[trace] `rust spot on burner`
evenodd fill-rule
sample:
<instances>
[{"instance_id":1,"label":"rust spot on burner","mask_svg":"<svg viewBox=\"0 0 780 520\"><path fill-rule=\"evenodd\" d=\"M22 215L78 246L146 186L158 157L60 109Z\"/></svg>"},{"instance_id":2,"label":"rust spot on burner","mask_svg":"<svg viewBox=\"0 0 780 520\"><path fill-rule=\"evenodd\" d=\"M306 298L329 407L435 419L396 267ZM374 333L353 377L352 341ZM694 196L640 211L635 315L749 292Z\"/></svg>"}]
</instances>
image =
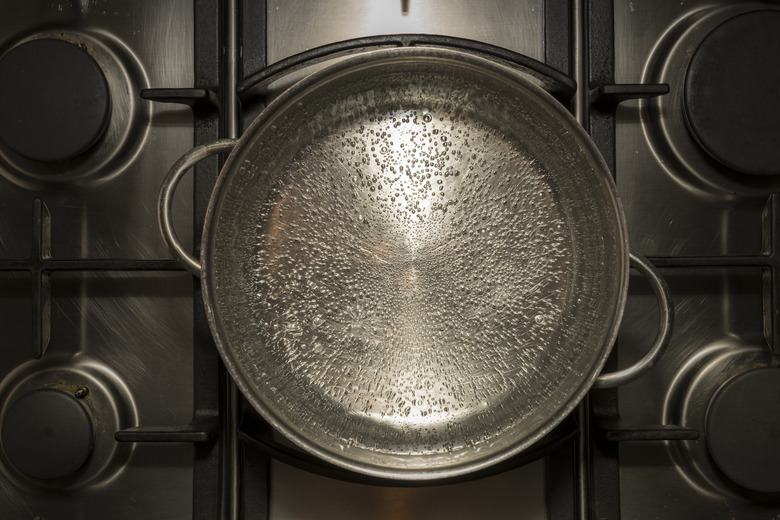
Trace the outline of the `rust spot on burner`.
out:
<instances>
[{"instance_id":1,"label":"rust spot on burner","mask_svg":"<svg viewBox=\"0 0 780 520\"><path fill-rule=\"evenodd\" d=\"M56 386L55 384L52 388L71 394L78 398L86 397L89 393L89 390L87 386L76 384L67 384L61 379Z\"/></svg>"}]
</instances>

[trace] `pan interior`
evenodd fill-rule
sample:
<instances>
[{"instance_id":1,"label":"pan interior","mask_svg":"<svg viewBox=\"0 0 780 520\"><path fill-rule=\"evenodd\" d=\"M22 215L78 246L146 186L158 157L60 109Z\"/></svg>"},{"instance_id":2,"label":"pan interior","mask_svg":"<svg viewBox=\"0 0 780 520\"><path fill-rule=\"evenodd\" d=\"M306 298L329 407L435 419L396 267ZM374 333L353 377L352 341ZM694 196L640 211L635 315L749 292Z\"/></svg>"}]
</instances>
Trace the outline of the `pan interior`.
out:
<instances>
[{"instance_id":1,"label":"pan interior","mask_svg":"<svg viewBox=\"0 0 780 520\"><path fill-rule=\"evenodd\" d=\"M511 455L544 435L573 408L596 376L609 350L624 298L625 256L622 222L610 180L581 130L534 87L475 61L456 60L446 56L401 55L343 67L280 101L245 135L220 183L207 240L206 282L213 305L212 325L226 364L249 400L273 424L301 446L337 464L368 473L405 478L423 478L471 470Z\"/></svg>"}]
</instances>

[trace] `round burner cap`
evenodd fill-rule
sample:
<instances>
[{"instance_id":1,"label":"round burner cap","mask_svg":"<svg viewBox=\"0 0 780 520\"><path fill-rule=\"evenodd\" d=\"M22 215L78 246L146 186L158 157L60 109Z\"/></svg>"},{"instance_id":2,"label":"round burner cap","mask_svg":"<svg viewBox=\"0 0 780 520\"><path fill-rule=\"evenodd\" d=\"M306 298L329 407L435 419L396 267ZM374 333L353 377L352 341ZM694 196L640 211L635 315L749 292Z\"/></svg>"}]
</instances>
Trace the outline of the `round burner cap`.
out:
<instances>
[{"instance_id":1,"label":"round burner cap","mask_svg":"<svg viewBox=\"0 0 780 520\"><path fill-rule=\"evenodd\" d=\"M106 130L111 112L109 91L105 76L94 59L76 45L57 39L38 39L26 42L14 48L0 59L0 140L14 152L30 159L44 162L61 161L75 157L93 146Z\"/></svg>"},{"instance_id":2,"label":"round burner cap","mask_svg":"<svg viewBox=\"0 0 780 520\"><path fill-rule=\"evenodd\" d=\"M684 102L686 121L692 134L709 155L727 167L742 173L752 175L775 175L780 174L780 83L780 11L762 10L739 15L726 21L707 35L693 55L685 77Z\"/></svg>"},{"instance_id":3,"label":"round burner cap","mask_svg":"<svg viewBox=\"0 0 780 520\"><path fill-rule=\"evenodd\" d=\"M66 392L46 388L32 391L24 395L11 405L2 421L2 446L6 456L15 467L27 476L39 479L51 479L64 477L73 473L81 467L91 452L94 438L93 423L88 409L74 396Z\"/></svg>"},{"instance_id":4,"label":"round burner cap","mask_svg":"<svg viewBox=\"0 0 780 520\"><path fill-rule=\"evenodd\" d=\"M735 377L724 384L712 398L706 415L706 436L709 452L718 468L732 481L744 488L759 492L772 493L780 492L780 398L780 368L768 367L751 370Z\"/></svg>"}]
</instances>

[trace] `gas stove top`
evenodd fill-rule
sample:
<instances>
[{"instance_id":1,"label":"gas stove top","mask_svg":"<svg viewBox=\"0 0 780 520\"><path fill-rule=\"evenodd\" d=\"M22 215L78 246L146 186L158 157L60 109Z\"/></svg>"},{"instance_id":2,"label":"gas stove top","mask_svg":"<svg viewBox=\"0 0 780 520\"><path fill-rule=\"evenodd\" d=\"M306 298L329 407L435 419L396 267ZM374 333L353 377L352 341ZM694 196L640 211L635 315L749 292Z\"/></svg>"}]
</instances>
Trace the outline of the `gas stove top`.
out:
<instances>
[{"instance_id":1,"label":"gas stove top","mask_svg":"<svg viewBox=\"0 0 780 520\"><path fill-rule=\"evenodd\" d=\"M64 0L52 2L0 3L0 317L5 337L0 367L0 516L5 519L150 518L214 519L443 518L615 519L710 518L770 519L780 515L780 407L771 396L780 388L780 284L777 249L780 179L778 92L780 88L780 10L773 2L682 2L509 0L490 2L349 2ZM672 290L676 320L672 341L660 362L641 378L617 389L592 391L575 414L529 452L473 478L436 486L397 486L340 470L298 451L248 409L219 361L205 317L199 283L170 257L157 228L157 196L167 169L191 146L238 135L275 96L299 78L344 55L379 45L445 45L484 53L531 73L571 110L589 132L614 174L626 216L631 247L658 266ZM655 295L639 275L632 276L626 312L610 370L641 358L656 335L659 319ZM219 161L213 157L199 164L175 194L174 224L187 249L196 250Z\"/></svg>"}]
</instances>

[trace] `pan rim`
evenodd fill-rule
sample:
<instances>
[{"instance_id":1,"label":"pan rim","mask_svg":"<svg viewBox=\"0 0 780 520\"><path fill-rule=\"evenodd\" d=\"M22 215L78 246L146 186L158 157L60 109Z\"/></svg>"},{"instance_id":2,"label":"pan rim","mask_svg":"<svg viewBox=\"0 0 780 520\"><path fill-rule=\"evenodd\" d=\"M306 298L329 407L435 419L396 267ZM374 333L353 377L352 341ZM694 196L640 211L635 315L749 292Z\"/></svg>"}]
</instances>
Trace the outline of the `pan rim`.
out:
<instances>
[{"instance_id":1,"label":"pan rim","mask_svg":"<svg viewBox=\"0 0 780 520\"><path fill-rule=\"evenodd\" d=\"M269 105L249 126L225 162L209 202L202 238L202 282L204 304L209 325L220 355L229 373L247 400L272 426L305 451L339 467L378 478L397 480L429 480L450 478L485 469L524 451L546 435L571 413L588 392L602 369L616 339L627 296L629 261L627 231L624 214L615 184L604 161L595 144L570 113L550 95L517 71L484 58L460 51L438 48L426 48L414 47L377 50L351 57L316 72L292 86ZM558 409L530 435L506 449L464 463L433 467L429 469L388 467L356 461L322 448L297 432L259 399L223 337L214 306L215 289L212 285L211 268L213 251L212 230L216 220L218 204L230 177L236 172L243 150L252 143L254 135L275 115L295 102L296 98L322 85L338 74L361 67L367 63L378 64L385 60L441 59L485 69L517 83L534 94L555 114L568 129L577 134L578 142L585 147L584 153L591 157L596 169L603 175L613 207L609 210L615 217L618 243L616 247L622 256L617 262L621 265L617 299L614 303L612 316L605 317L606 340L595 363L565 404Z\"/></svg>"}]
</instances>

